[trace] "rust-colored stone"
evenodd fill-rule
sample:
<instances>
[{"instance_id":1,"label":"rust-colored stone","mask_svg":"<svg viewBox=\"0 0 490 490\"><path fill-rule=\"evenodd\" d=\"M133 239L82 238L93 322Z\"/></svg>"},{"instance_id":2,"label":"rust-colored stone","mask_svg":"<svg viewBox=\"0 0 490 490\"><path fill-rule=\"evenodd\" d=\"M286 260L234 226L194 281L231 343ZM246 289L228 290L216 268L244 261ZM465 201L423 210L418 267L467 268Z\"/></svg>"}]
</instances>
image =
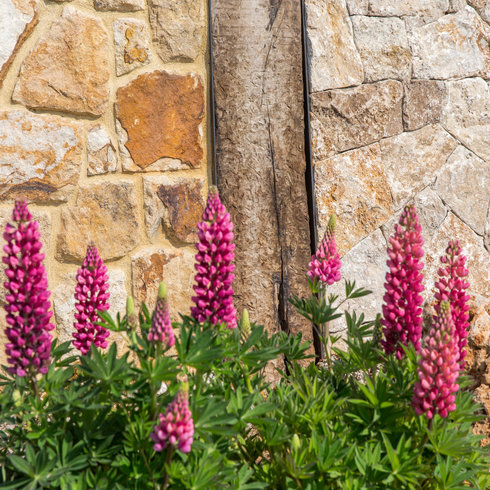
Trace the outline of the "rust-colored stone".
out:
<instances>
[{"instance_id":1,"label":"rust-colored stone","mask_svg":"<svg viewBox=\"0 0 490 490\"><path fill-rule=\"evenodd\" d=\"M204 116L204 91L201 77L194 75L176 75L161 71L155 71L140 76L125 86L119 89L117 93L116 115L120 124L119 132L124 170L135 171L188 167L195 168L200 166L203 158L202 137L202 124ZM163 160L163 167L153 165Z\"/></svg>"}]
</instances>

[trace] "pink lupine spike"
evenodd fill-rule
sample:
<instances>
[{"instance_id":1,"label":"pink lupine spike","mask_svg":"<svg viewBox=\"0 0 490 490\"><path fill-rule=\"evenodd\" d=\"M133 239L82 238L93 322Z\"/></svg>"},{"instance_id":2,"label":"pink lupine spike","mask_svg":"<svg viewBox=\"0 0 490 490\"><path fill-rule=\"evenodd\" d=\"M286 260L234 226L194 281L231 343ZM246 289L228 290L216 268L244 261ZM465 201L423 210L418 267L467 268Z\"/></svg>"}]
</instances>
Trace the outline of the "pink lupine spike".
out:
<instances>
[{"instance_id":1,"label":"pink lupine spike","mask_svg":"<svg viewBox=\"0 0 490 490\"><path fill-rule=\"evenodd\" d=\"M234 263L233 225L229 214L220 199L217 188L213 186L210 188L206 207L202 216L202 221L198 223L198 235L199 241L196 245L197 250L195 266L196 270L194 290L196 294L192 299L195 304L191 309L192 316L199 322L209 322L214 325L221 323L226 323L228 328L233 329L237 327L236 311L233 302L233 292L232 284L234 277Z\"/></svg>"},{"instance_id":2,"label":"pink lupine spike","mask_svg":"<svg viewBox=\"0 0 490 490\"><path fill-rule=\"evenodd\" d=\"M194 429L194 425L191 412L189 408L188 395L188 383L183 383L182 387L175 398L167 407L165 414L159 413L158 422L151 435L154 445L154 450L159 453L168 446L172 446L177 448L184 453L189 453L193 442Z\"/></svg>"},{"instance_id":3,"label":"pink lupine spike","mask_svg":"<svg viewBox=\"0 0 490 490\"><path fill-rule=\"evenodd\" d=\"M323 238L315 255L313 255L309 264L308 277L313 281L318 281L324 286L333 284L341 280L341 263L339 255L337 251L335 236L336 215L332 214Z\"/></svg>"},{"instance_id":4,"label":"pink lupine spike","mask_svg":"<svg viewBox=\"0 0 490 490\"><path fill-rule=\"evenodd\" d=\"M148 341L156 343L160 343L164 348L171 347L175 344L175 338L171 322L169 307L167 296L167 290L164 282L160 282L158 297L153 315L152 324L148 336Z\"/></svg>"},{"instance_id":5,"label":"pink lupine spike","mask_svg":"<svg viewBox=\"0 0 490 490\"><path fill-rule=\"evenodd\" d=\"M40 253L42 247L38 223L32 218L25 201L16 201L12 215L12 219L16 225L7 224L3 236L7 243L3 248L6 255L1 259L7 267L5 272L8 280L4 284L7 293L5 309L7 313L6 322L8 326L5 331L9 341L6 345L7 362L12 366L8 368L9 373L19 376L34 375L39 372L43 374L47 373L49 367L52 335L48 332L54 329L54 325L49 321L51 317L47 276L43 264L44 254Z\"/></svg>"},{"instance_id":6,"label":"pink lupine spike","mask_svg":"<svg viewBox=\"0 0 490 490\"><path fill-rule=\"evenodd\" d=\"M429 420L437 413L443 418L456 409L455 401L456 397L455 393L459 390L459 386L456 382L459 375L459 352L457 338L451 312L450 304L446 301L442 301L439 306L439 310L428 336L424 339L424 343L418 369L418 380L415 384L412 404L416 413L420 415L425 414Z\"/></svg>"},{"instance_id":7,"label":"pink lupine spike","mask_svg":"<svg viewBox=\"0 0 490 490\"><path fill-rule=\"evenodd\" d=\"M461 370L465 368L466 345L469 327L469 303L470 296L464 292L470 286L467 280L468 270L465 266L467 258L461 254L461 248L458 241L449 241L445 256L441 257L440 260L443 265L438 271L439 279L435 284L437 291L435 295L437 302L435 306L436 312L438 312L442 301L449 301L451 308L451 313L455 328L455 335L457 336L458 350L458 360Z\"/></svg>"},{"instance_id":8,"label":"pink lupine spike","mask_svg":"<svg viewBox=\"0 0 490 490\"><path fill-rule=\"evenodd\" d=\"M395 233L390 237L388 251L389 259L387 263L389 270L386 275L384 302L382 309L383 315L382 321L384 338L381 342L387 354L395 352L398 359L405 355L401 345L407 345L410 341L414 346L416 351L420 352L420 340L422 332L422 307L423 299L421 293L424 289L422 282L423 278L421 271L424 265L420 260L424 254L422 247L424 241L422 236L417 214L414 205L409 205L404 208L398 224L395 225Z\"/></svg>"},{"instance_id":9,"label":"pink lupine spike","mask_svg":"<svg viewBox=\"0 0 490 490\"><path fill-rule=\"evenodd\" d=\"M110 295L108 291L109 286L108 282L107 267L105 267L94 243L90 243L87 248L87 253L82 265L78 270L77 275L77 284L75 289L76 309L74 326L76 330L73 334L74 339L73 344L84 356L90 349L93 343L96 347L107 348L107 338L110 334L108 330L96 324L99 320L97 311L105 311L109 309L109 305L108 300Z\"/></svg>"}]
</instances>

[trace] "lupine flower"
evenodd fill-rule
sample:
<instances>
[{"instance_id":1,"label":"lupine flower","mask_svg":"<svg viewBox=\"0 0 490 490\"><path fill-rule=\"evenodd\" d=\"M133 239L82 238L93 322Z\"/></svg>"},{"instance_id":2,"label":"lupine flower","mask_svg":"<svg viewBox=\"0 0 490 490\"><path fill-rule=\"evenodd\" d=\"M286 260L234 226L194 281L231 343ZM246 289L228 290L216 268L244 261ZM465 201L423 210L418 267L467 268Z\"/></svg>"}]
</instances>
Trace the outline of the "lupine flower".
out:
<instances>
[{"instance_id":1,"label":"lupine flower","mask_svg":"<svg viewBox=\"0 0 490 490\"><path fill-rule=\"evenodd\" d=\"M384 327L383 332L385 339L381 342L387 354L395 352L398 359L405 355L401 345L407 345L410 341L414 346L416 351L420 352L420 342L422 331L422 307L423 299L420 293L425 289L422 283L423 277L421 271L424 265L420 260L424 254L422 247L424 242L415 208L412 204L404 208L398 224L395 224L395 234L389 238L388 259L387 263L389 271L386 275L384 302L382 309L383 315L381 322Z\"/></svg>"},{"instance_id":2,"label":"lupine flower","mask_svg":"<svg viewBox=\"0 0 490 490\"><path fill-rule=\"evenodd\" d=\"M456 382L459 374L459 366L458 362L459 354L456 336L449 303L443 300L440 305L439 310L429 334L425 339L425 346L422 350L422 355L419 362L418 379L414 388L414 395L412 403L415 411L418 415L426 414L427 418L431 419L437 412L443 418L456 409L455 399L459 386Z\"/></svg>"},{"instance_id":3,"label":"lupine flower","mask_svg":"<svg viewBox=\"0 0 490 490\"><path fill-rule=\"evenodd\" d=\"M51 317L47 276L43 263L44 255L40 251L42 247L38 223L32 218L25 201L16 201L13 212L12 219L17 225L7 224L3 236L7 243L3 248L6 256L1 259L7 267L5 271L8 280L4 284L7 293L5 309L7 313L6 318L7 325L6 334L9 342L5 345L8 363L12 366L8 368L9 373L22 377L28 374L33 375L38 372L44 374L48 372L52 337L49 332L54 329L54 325L49 321Z\"/></svg>"},{"instance_id":4,"label":"lupine flower","mask_svg":"<svg viewBox=\"0 0 490 490\"><path fill-rule=\"evenodd\" d=\"M159 288L158 296L153 315L152 324L148 336L148 340L151 342L160 343L165 347L172 347L175 343L175 338L171 323L170 313L167 296L167 290L165 284L161 281Z\"/></svg>"},{"instance_id":5,"label":"lupine flower","mask_svg":"<svg viewBox=\"0 0 490 490\"><path fill-rule=\"evenodd\" d=\"M335 232L336 218L334 213L330 218L325 234L315 255L313 255L309 264L309 270L307 274L311 281L319 281L324 285L331 285L340 280L341 276L340 267L341 269L341 262L337 250L335 236Z\"/></svg>"},{"instance_id":6,"label":"lupine flower","mask_svg":"<svg viewBox=\"0 0 490 490\"><path fill-rule=\"evenodd\" d=\"M109 305L108 300L110 295L108 291L108 282L107 267L103 265L102 260L99 255L95 244L91 243L87 248L87 253L82 265L78 270L76 278L77 280L77 285L75 289L76 309L74 326L76 330L73 334L74 339L73 344L84 356L90 349L93 343L96 347L107 348L107 337L110 335L108 330L96 324L99 320L97 312L109 310Z\"/></svg>"},{"instance_id":7,"label":"lupine flower","mask_svg":"<svg viewBox=\"0 0 490 490\"><path fill-rule=\"evenodd\" d=\"M444 264L438 271L440 279L435 285L438 290L435 295L438 301L435 306L436 312L438 312L442 301L449 301L451 308L451 313L455 328L455 333L458 339L458 347L459 355L458 360L462 370L465 366L466 347L469 325L469 306L468 302L471 297L463 291L469 287L469 285L465 278L469 273L465 266L466 257L461 254L461 248L458 241L450 241L446 250L446 255L440 258L441 263Z\"/></svg>"},{"instance_id":8,"label":"lupine flower","mask_svg":"<svg viewBox=\"0 0 490 490\"><path fill-rule=\"evenodd\" d=\"M193 442L194 425L188 401L188 384L183 382L183 386L174 399L167 407L165 414L159 413L158 423L155 427L151 437L154 443L154 450L159 453L168 446L176 447L184 453L189 453Z\"/></svg>"},{"instance_id":9,"label":"lupine flower","mask_svg":"<svg viewBox=\"0 0 490 490\"><path fill-rule=\"evenodd\" d=\"M236 312L233 302L233 292L232 284L234 277L234 261L233 226L230 216L225 207L220 200L217 188L213 186L210 188L206 207L202 216L202 220L198 225L198 235L199 241L196 245L198 252L196 256L196 271L194 288L196 295L192 299L196 306L191 308L191 314L197 321L202 322L208 321L214 325L224 322L231 330L237 327Z\"/></svg>"}]
</instances>

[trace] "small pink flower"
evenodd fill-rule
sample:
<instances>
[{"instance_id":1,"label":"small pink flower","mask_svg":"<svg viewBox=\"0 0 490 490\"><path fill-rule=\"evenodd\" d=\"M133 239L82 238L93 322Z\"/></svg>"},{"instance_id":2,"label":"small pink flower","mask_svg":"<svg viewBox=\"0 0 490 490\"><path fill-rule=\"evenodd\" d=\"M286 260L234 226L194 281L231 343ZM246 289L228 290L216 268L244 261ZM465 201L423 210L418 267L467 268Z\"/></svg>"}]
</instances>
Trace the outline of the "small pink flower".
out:
<instances>
[{"instance_id":1,"label":"small pink flower","mask_svg":"<svg viewBox=\"0 0 490 490\"><path fill-rule=\"evenodd\" d=\"M108 330L96 324L99 320L97 312L109 310L109 305L108 300L110 295L108 291L109 286L108 281L107 269L99 255L95 244L91 243L88 247L86 256L82 265L78 270L76 278L77 284L75 289L76 309L74 326L76 330L73 334L74 339L73 344L84 355L90 351L91 344L101 348L107 348L107 338L110 334Z\"/></svg>"},{"instance_id":2,"label":"small pink flower","mask_svg":"<svg viewBox=\"0 0 490 490\"><path fill-rule=\"evenodd\" d=\"M457 337L459 354L458 361L462 370L465 366L466 347L469 325L469 315L468 313L470 296L465 293L465 289L469 287L469 282L465 279L468 274L468 270L465 266L466 261L466 257L461 254L461 248L458 241L450 241L446 250L446 255L440 258L440 262L444 265L438 270L439 280L435 285L438 290L435 295L437 302L435 306L436 312L438 312L442 301L449 301L451 308L451 313L455 328L455 333Z\"/></svg>"},{"instance_id":3,"label":"small pink flower","mask_svg":"<svg viewBox=\"0 0 490 490\"><path fill-rule=\"evenodd\" d=\"M12 219L16 225L7 224L3 236L7 243L3 248L6 255L1 259L7 267L5 271L8 280L4 284L6 291L6 322L8 326L5 331L9 341L5 346L8 363L12 366L7 369L10 373L21 377L39 372L43 374L47 373L49 367L52 335L48 332L54 329L54 325L49 321L51 317L47 276L43 263L44 255L40 251L42 247L37 222L33 220L25 201L16 201L13 212Z\"/></svg>"},{"instance_id":4,"label":"small pink flower","mask_svg":"<svg viewBox=\"0 0 490 490\"><path fill-rule=\"evenodd\" d=\"M183 387L171 403L167 407L165 414L159 413L158 423L155 427L151 437L154 443L154 450L159 453L168 446L172 446L177 447L182 453L189 453L193 442L194 429L194 425L188 401L188 388L186 382Z\"/></svg>"},{"instance_id":5,"label":"small pink flower","mask_svg":"<svg viewBox=\"0 0 490 490\"><path fill-rule=\"evenodd\" d=\"M162 281L160 284L158 296L152 320L152 324L148 336L148 340L155 343L160 342L164 347L172 347L175 343L175 336L172 328L166 288L165 284Z\"/></svg>"},{"instance_id":6,"label":"small pink flower","mask_svg":"<svg viewBox=\"0 0 490 490\"><path fill-rule=\"evenodd\" d=\"M395 234L389 238L388 259L387 263L389 271L386 275L384 302L382 309L383 315L381 322L384 327L383 332L385 339L381 341L387 355L395 352L399 360L404 354L401 344L406 345L410 342L414 345L416 351L420 352L420 340L422 332L422 307L423 299L421 293L424 289L422 271L424 264L420 261L424 254L422 247L424 242L414 205L409 205L404 208L398 224L395 225Z\"/></svg>"},{"instance_id":7,"label":"small pink flower","mask_svg":"<svg viewBox=\"0 0 490 490\"><path fill-rule=\"evenodd\" d=\"M437 413L443 418L456 409L455 401L456 397L455 393L459 390L459 386L456 382L459 374L459 366L458 362L459 354L456 336L449 303L443 300L440 305L438 314L428 336L425 339L425 346L422 350L422 355L419 361L418 374L418 380L414 387L414 394L412 404L417 415L425 414L429 420Z\"/></svg>"},{"instance_id":8,"label":"small pink flower","mask_svg":"<svg viewBox=\"0 0 490 490\"><path fill-rule=\"evenodd\" d=\"M313 255L309 264L309 270L307 274L311 281L317 280L324 285L331 285L341 280L341 262L337 250L335 236L336 217L333 214L330 218L325 234L315 255Z\"/></svg>"},{"instance_id":9,"label":"small pink flower","mask_svg":"<svg viewBox=\"0 0 490 490\"><path fill-rule=\"evenodd\" d=\"M209 322L214 325L221 323L226 323L229 329L233 329L237 327L236 311L233 302L233 292L232 284L234 277L234 263L233 224L225 206L221 203L217 188L213 186L210 188L206 207L202 217L202 221L198 223L198 235L199 241L196 245L197 250L195 267L197 272L195 276L196 283L193 287L196 294L191 300L196 304L191 309L192 316L199 322Z\"/></svg>"}]
</instances>

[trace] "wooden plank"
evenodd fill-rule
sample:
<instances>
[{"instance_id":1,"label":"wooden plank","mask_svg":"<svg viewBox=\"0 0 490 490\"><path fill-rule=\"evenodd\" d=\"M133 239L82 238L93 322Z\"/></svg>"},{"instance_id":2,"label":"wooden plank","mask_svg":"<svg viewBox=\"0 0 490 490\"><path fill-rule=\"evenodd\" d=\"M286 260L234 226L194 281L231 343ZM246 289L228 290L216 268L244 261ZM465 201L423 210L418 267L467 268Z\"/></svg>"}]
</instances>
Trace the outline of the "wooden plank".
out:
<instances>
[{"instance_id":1,"label":"wooden plank","mask_svg":"<svg viewBox=\"0 0 490 490\"><path fill-rule=\"evenodd\" d=\"M234 284L238 310L247 307L250 311L252 320L263 324L271 331L284 330L293 333L302 331L305 338L312 339L311 326L293 310L287 300L292 294L303 295L308 294L305 276L310 256L310 242L305 173L306 169L303 97L301 9L299 0L212 0L214 74L215 86L217 164L218 185L222 199L230 212L236 227L236 279Z\"/></svg>"}]
</instances>

